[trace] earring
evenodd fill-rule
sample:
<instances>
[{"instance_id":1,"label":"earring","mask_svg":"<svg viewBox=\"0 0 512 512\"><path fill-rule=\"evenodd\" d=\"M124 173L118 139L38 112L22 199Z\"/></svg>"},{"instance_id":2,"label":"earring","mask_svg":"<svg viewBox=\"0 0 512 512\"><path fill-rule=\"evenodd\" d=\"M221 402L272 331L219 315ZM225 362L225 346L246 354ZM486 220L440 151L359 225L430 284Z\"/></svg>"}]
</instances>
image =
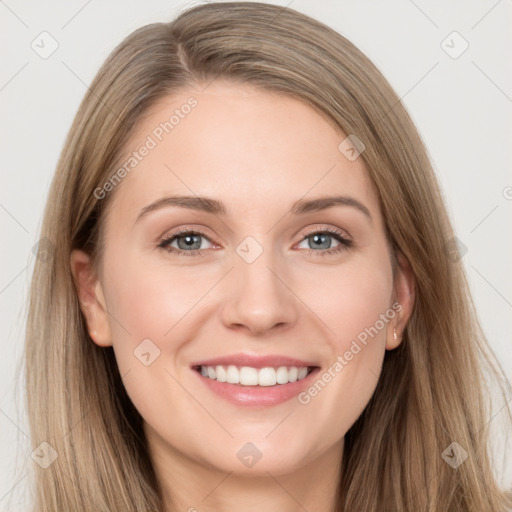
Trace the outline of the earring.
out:
<instances>
[{"instance_id":1,"label":"earring","mask_svg":"<svg viewBox=\"0 0 512 512\"><path fill-rule=\"evenodd\" d=\"M393 336L394 340L397 340L398 337L397 334L395 327L393 330Z\"/></svg>"}]
</instances>

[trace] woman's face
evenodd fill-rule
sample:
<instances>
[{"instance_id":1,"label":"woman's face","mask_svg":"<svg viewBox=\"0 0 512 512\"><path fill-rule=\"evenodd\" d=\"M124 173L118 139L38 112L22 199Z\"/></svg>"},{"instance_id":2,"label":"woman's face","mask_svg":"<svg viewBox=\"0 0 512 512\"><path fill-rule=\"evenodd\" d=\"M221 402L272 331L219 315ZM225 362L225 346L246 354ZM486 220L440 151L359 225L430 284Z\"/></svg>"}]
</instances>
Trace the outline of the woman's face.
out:
<instances>
[{"instance_id":1,"label":"woman's face","mask_svg":"<svg viewBox=\"0 0 512 512\"><path fill-rule=\"evenodd\" d=\"M322 459L340 460L344 435L362 412L377 385L385 350L396 348L409 310L410 285L400 267L394 282L382 215L362 159L324 117L300 100L218 80L202 91L196 87L163 99L141 120L127 149L125 172L118 173L120 182L97 191L98 197L114 193L106 215L103 256L96 276L83 253L73 253L72 268L82 286L83 308L93 340L100 346L112 345L127 393L143 418L151 448L158 460L181 460L229 472L282 474Z\"/></svg>"}]
</instances>

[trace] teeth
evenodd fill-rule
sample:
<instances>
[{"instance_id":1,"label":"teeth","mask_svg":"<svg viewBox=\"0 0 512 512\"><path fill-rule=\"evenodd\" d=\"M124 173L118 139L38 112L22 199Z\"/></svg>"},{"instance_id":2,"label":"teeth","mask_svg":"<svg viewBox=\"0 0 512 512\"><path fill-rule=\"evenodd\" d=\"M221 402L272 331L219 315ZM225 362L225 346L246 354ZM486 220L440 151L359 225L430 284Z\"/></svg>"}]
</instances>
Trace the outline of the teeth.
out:
<instances>
[{"instance_id":1,"label":"teeth","mask_svg":"<svg viewBox=\"0 0 512 512\"><path fill-rule=\"evenodd\" d=\"M235 384L239 383L240 379L240 375L238 369L234 366L228 366L227 370L226 371L226 382L233 384Z\"/></svg>"},{"instance_id":2,"label":"teeth","mask_svg":"<svg viewBox=\"0 0 512 512\"><path fill-rule=\"evenodd\" d=\"M200 371L202 376L221 382L225 382L233 384L239 384L247 386L273 386L277 384L285 384L294 382L301 380L307 376L309 372L307 367L290 367L282 366L277 368L269 367L258 369L250 367L243 367L239 368L233 365L225 366L217 365L219 366L201 366Z\"/></svg>"},{"instance_id":3,"label":"teeth","mask_svg":"<svg viewBox=\"0 0 512 512\"><path fill-rule=\"evenodd\" d=\"M220 382L226 382L227 380L227 373L225 369L221 366L217 366L216 369L216 380Z\"/></svg>"}]
</instances>

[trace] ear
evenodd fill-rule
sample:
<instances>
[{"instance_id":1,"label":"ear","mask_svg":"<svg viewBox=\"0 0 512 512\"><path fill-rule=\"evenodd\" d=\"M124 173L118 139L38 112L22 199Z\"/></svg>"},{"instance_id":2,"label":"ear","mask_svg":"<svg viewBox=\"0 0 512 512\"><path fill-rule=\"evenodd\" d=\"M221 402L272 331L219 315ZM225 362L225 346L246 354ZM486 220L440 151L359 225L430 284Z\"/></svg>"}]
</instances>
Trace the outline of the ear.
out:
<instances>
[{"instance_id":1,"label":"ear","mask_svg":"<svg viewBox=\"0 0 512 512\"><path fill-rule=\"evenodd\" d=\"M86 320L89 335L96 344L102 347L112 346L112 338L106 305L102 287L89 255L80 250L73 250L71 254L70 261L71 269L80 305L81 310Z\"/></svg>"},{"instance_id":2,"label":"ear","mask_svg":"<svg viewBox=\"0 0 512 512\"><path fill-rule=\"evenodd\" d=\"M387 330L386 350L392 350L398 347L401 343L404 331L413 309L415 298L415 282L413 272L409 262L403 254L399 252L397 254L397 266L394 287L394 299L392 308L396 313L393 319L388 323Z\"/></svg>"}]
</instances>

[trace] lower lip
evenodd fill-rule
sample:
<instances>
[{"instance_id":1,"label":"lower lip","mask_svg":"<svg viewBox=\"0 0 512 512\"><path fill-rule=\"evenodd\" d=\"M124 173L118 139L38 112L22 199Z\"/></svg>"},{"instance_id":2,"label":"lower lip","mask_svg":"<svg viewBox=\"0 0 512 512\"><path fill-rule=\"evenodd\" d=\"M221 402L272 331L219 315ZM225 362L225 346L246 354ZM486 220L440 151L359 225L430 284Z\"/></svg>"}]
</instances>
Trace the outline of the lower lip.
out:
<instances>
[{"instance_id":1,"label":"lower lip","mask_svg":"<svg viewBox=\"0 0 512 512\"><path fill-rule=\"evenodd\" d=\"M266 407L275 405L287 401L296 396L310 386L312 381L320 368L314 368L306 377L293 383L279 384L272 386L246 386L217 381L207 377L203 377L199 371L193 370L207 387L212 391L226 400L239 406L258 407Z\"/></svg>"}]
</instances>

